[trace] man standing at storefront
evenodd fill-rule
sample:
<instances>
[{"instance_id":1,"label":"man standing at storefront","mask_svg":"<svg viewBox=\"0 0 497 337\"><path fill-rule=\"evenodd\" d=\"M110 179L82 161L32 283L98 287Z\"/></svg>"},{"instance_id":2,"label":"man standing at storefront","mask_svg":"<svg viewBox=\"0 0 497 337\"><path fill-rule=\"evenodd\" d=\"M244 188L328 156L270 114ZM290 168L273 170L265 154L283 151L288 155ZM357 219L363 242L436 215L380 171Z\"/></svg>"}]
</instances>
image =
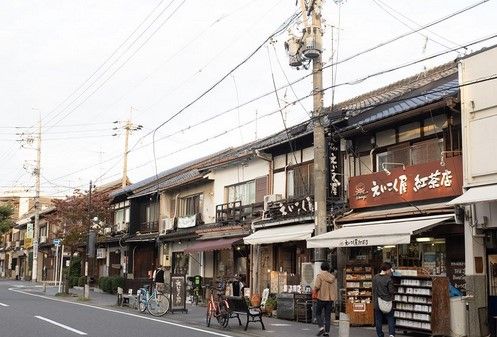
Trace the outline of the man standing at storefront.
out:
<instances>
[{"instance_id":1,"label":"man standing at storefront","mask_svg":"<svg viewBox=\"0 0 497 337\"><path fill-rule=\"evenodd\" d=\"M379 274L375 275L372 282L375 313L375 322L376 332L378 337L384 337L383 329L382 328L383 318L386 317L388 325L389 337L395 337L395 321L392 303L394 298L395 290L391 276L392 272L392 266L389 262L384 262L381 267L381 271Z\"/></svg>"},{"instance_id":2,"label":"man standing at storefront","mask_svg":"<svg viewBox=\"0 0 497 337\"><path fill-rule=\"evenodd\" d=\"M314 290L317 294L316 317L320 329L316 336L329 336L330 326L330 318L333 304L337 297L337 286L336 277L330 273L330 266L327 262L323 262L321 266L321 272L316 277ZM322 315L324 309L324 324Z\"/></svg>"}]
</instances>

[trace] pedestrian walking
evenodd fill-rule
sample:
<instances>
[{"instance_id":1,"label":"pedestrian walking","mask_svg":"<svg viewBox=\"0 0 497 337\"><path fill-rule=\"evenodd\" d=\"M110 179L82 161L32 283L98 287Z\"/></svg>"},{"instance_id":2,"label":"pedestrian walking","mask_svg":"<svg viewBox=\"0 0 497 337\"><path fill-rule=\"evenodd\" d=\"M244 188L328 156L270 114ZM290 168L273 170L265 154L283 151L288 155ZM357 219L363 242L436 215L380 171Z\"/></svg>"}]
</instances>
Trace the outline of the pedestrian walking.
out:
<instances>
[{"instance_id":1,"label":"pedestrian walking","mask_svg":"<svg viewBox=\"0 0 497 337\"><path fill-rule=\"evenodd\" d=\"M381 267L381 272L373 277L373 292L376 332L378 337L384 337L382 325L385 316L387 320L389 337L395 337L395 320L392 303L394 298L395 290L391 276L392 272L392 266L389 262L384 262Z\"/></svg>"},{"instance_id":2,"label":"pedestrian walking","mask_svg":"<svg viewBox=\"0 0 497 337\"><path fill-rule=\"evenodd\" d=\"M321 272L316 276L314 290L317 295L316 314L319 330L316 336L329 336L330 326L330 319L334 301L337 299L337 286L336 277L330 273L330 265L326 262L321 263ZM322 316L324 310L324 323Z\"/></svg>"}]
</instances>

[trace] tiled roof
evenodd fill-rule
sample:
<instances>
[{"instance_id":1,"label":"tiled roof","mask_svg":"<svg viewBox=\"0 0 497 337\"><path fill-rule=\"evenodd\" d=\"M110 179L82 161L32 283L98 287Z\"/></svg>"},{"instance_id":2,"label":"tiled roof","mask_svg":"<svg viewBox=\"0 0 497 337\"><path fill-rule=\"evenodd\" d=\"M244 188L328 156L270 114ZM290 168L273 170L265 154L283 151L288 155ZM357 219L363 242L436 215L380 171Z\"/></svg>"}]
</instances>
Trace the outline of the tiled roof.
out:
<instances>
[{"instance_id":1,"label":"tiled roof","mask_svg":"<svg viewBox=\"0 0 497 337\"><path fill-rule=\"evenodd\" d=\"M450 62L434 68L386 86L345 101L338 104L332 109L336 112L347 112L349 116L355 116L376 106L400 99L416 90L448 77L457 73L457 63ZM331 112L330 107L327 112Z\"/></svg>"},{"instance_id":2,"label":"tiled roof","mask_svg":"<svg viewBox=\"0 0 497 337\"><path fill-rule=\"evenodd\" d=\"M348 125L346 129L368 124L403 112L418 108L451 96L457 95L458 91L457 72L457 66L456 62L450 62L408 78L337 104L333 109L329 108L325 109L325 124L330 125L336 118L332 116L342 116L348 118ZM313 133L313 122L309 120L260 140L254 141L235 148L229 148L221 151L183 164L162 172L157 176L153 176L119 190L111 193L111 197L115 198L119 196L134 194L138 196L145 195L156 191L174 187L203 177L208 170L222 165L226 165L254 155L255 150L262 150L279 145L291 139L295 139Z\"/></svg>"}]
</instances>

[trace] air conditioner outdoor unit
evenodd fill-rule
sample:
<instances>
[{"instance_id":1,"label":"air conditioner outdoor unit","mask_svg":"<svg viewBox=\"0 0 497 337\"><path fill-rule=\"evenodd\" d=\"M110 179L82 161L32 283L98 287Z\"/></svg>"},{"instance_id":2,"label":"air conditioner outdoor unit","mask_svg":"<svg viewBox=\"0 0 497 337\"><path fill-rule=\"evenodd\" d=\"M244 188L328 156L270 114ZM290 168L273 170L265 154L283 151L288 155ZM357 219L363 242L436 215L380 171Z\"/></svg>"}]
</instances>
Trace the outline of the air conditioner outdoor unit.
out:
<instances>
[{"instance_id":1,"label":"air conditioner outdoor unit","mask_svg":"<svg viewBox=\"0 0 497 337\"><path fill-rule=\"evenodd\" d=\"M174 230L174 228L175 218L171 218L165 217L166 218L162 218L160 229L160 234L165 234L167 231Z\"/></svg>"},{"instance_id":2,"label":"air conditioner outdoor unit","mask_svg":"<svg viewBox=\"0 0 497 337\"><path fill-rule=\"evenodd\" d=\"M264 211L267 211L268 209L268 203L273 202L274 202L278 201L282 199L282 195L280 194L270 194L272 195L268 195L264 196Z\"/></svg>"},{"instance_id":3,"label":"air conditioner outdoor unit","mask_svg":"<svg viewBox=\"0 0 497 337\"><path fill-rule=\"evenodd\" d=\"M40 236L40 243L46 243L47 238L45 237L47 236Z\"/></svg>"},{"instance_id":4,"label":"air conditioner outdoor unit","mask_svg":"<svg viewBox=\"0 0 497 337\"><path fill-rule=\"evenodd\" d=\"M20 248L20 241L16 241L15 244L15 248Z\"/></svg>"}]
</instances>

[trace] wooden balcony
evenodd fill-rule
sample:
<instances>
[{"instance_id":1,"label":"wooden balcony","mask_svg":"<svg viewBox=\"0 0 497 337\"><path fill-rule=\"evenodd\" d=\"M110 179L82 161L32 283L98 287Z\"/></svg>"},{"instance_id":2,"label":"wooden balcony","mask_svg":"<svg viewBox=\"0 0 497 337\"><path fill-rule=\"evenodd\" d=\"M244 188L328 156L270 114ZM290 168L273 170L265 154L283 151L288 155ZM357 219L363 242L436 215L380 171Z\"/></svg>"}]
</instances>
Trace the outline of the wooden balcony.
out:
<instances>
[{"instance_id":1,"label":"wooden balcony","mask_svg":"<svg viewBox=\"0 0 497 337\"><path fill-rule=\"evenodd\" d=\"M261 216L263 211L263 203L253 203L255 204L242 205L240 201L237 201L228 203L216 205L216 222L221 223L240 222L244 222L251 219Z\"/></svg>"}]
</instances>

